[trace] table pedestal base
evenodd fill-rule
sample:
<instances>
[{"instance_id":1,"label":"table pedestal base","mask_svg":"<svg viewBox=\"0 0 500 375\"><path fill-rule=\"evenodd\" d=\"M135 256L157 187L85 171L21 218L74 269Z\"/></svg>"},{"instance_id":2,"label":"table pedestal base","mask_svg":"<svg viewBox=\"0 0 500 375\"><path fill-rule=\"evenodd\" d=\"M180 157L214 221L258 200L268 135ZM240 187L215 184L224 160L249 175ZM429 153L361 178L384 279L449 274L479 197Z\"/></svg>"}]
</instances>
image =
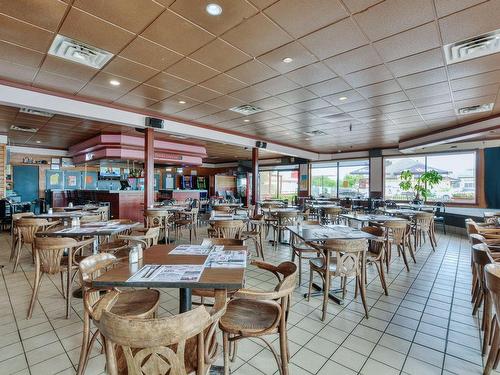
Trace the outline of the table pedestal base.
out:
<instances>
[{"instance_id":1,"label":"table pedestal base","mask_svg":"<svg viewBox=\"0 0 500 375\"><path fill-rule=\"evenodd\" d=\"M179 291L180 300L179 301L179 313L183 313L188 311L192 309L192 292L191 288L180 288Z\"/></svg>"},{"instance_id":2,"label":"table pedestal base","mask_svg":"<svg viewBox=\"0 0 500 375\"><path fill-rule=\"evenodd\" d=\"M340 287L336 289L330 289L330 290L328 294L329 298L339 305L343 305L344 304L344 300L343 299L338 297L337 294L342 292L343 291ZM322 296L323 294L323 288L314 282L312 285L313 289L317 290L316 292L312 292L310 296ZM309 293L305 293L304 296L306 299Z\"/></svg>"}]
</instances>

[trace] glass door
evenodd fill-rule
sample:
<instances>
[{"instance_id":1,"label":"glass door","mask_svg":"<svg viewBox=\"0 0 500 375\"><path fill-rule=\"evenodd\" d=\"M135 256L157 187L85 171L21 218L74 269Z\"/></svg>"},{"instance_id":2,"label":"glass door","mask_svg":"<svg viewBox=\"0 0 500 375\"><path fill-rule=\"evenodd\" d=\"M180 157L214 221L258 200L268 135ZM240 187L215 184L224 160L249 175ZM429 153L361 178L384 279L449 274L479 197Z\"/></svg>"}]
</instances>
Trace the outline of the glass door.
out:
<instances>
[{"instance_id":1,"label":"glass door","mask_svg":"<svg viewBox=\"0 0 500 375\"><path fill-rule=\"evenodd\" d=\"M299 173L298 170L285 170L281 171L260 171L259 176L260 200L273 199L288 199L289 202L293 202L298 193L298 177Z\"/></svg>"}]
</instances>

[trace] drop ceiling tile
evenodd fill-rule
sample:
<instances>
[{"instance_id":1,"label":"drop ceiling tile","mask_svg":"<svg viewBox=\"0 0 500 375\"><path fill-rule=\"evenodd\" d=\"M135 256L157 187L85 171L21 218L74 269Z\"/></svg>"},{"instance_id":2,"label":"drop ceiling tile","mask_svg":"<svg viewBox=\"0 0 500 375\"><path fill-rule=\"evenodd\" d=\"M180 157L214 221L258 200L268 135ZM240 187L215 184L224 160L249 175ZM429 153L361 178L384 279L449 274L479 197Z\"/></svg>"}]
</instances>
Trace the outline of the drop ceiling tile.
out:
<instances>
[{"instance_id":1,"label":"drop ceiling tile","mask_svg":"<svg viewBox=\"0 0 500 375\"><path fill-rule=\"evenodd\" d=\"M396 125L405 125L410 124L413 126L417 126L423 128L425 128L425 122L423 121L422 120L420 116L409 116L411 117L406 117L396 118L392 120Z\"/></svg>"},{"instance_id":2,"label":"drop ceiling tile","mask_svg":"<svg viewBox=\"0 0 500 375\"><path fill-rule=\"evenodd\" d=\"M319 96L325 96L330 95L335 93L349 90L351 87L341 78L335 78L330 80L311 85L306 87L310 91L314 93Z\"/></svg>"},{"instance_id":3,"label":"drop ceiling tile","mask_svg":"<svg viewBox=\"0 0 500 375\"><path fill-rule=\"evenodd\" d=\"M253 87L247 87L231 93L231 96L233 96L247 103L265 98L270 96L269 94L261 90L259 90Z\"/></svg>"},{"instance_id":4,"label":"drop ceiling tile","mask_svg":"<svg viewBox=\"0 0 500 375\"><path fill-rule=\"evenodd\" d=\"M370 44L362 47L354 49L354 50L337 55L326 60L324 62L339 75L343 75L378 65L383 63L383 61L377 54L374 48Z\"/></svg>"},{"instance_id":5,"label":"drop ceiling tile","mask_svg":"<svg viewBox=\"0 0 500 375\"><path fill-rule=\"evenodd\" d=\"M108 88L116 92L122 92L122 95L127 92L131 90L140 84L140 82L135 81L114 75L103 71L99 71L96 75L90 82L90 84L94 84ZM110 82L112 80L118 80L120 83L120 85L116 86L111 85Z\"/></svg>"},{"instance_id":6,"label":"drop ceiling tile","mask_svg":"<svg viewBox=\"0 0 500 375\"><path fill-rule=\"evenodd\" d=\"M299 88L300 86L289 79L283 76L278 76L256 84L253 86L258 89L266 92L272 95L277 95L289 91Z\"/></svg>"},{"instance_id":7,"label":"drop ceiling tile","mask_svg":"<svg viewBox=\"0 0 500 375\"><path fill-rule=\"evenodd\" d=\"M446 110L453 109L454 107L452 102L447 102L445 103L444 103L433 105L423 107L419 107L419 111L422 115L431 113L444 111Z\"/></svg>"},{"instance_id":8,"label":"drop ceiling tile","mask_svg":"<svg viewBox=\"0 0 500 375\"><path fill-rule=\"evenodd\" d=\"M497 82L496 84L492 84L468 89L456 91L453 92L453 97L455 101L466 100L464 99L469 99L491 95L494 96L498 93L500 86Z\"/></svg>"},{"instance_id":9,"label":"drop ceiling tile","mask_svg":"<svg viewBox=\"0 0 500 375\"><path fill-rule=\"evenodd\" d=\"M253 105L265 110L272 110L272 109L284 106L288 103L276 97L270 97L268 98L263 99L250 103Z\"/></svg>"},{"instance_id":10,"label":"drop ceiling tile","mask_svg":"<svg viewBox=\"0 0 500 375\"><path fill-rule=\"evenodd\" d=\"M500 53L496 53L496 54L484 56L476 59L461 62L449 65L448 69L449 75L452 80L478 74L487 72L497 70L500 65Z\"/></svg>"},{"instance_id":11,"label":"drop ceiling tile","mask_svg":"<svg viewBox=\"0 0 500 375\"><path fill-rule=\"evenodd\" d=\"M217 75L219 73L213 69L188 58L184 58L184 59L175 64L168 68L167 68L166 72L176 76L183 79L188 80L197 83L207 80Z\"/></svg>"},{"instance_id":12,"label":"drop ceiling tile","mask_svg":"<svg viewBox=\"0 0 500 375\"><path fill-rule=\"evenodd\" d=\"M345 1L346 6L352 14L353 13L357 13L363 11L372 6L385 0L347 0L349 1Z\"/></svg>"},{"instance_id":13,"label":"drop ceiling tile","mask_svg":"<svg viewBox=\"0 0 500 375\"><path fill-rule=\"evenodd\" d=\"M392 78L391 72L383 65L379 65L377 66L346 75L343 78L353 87L359 87L368 85L388 80Z\"/></svg>"},{"instance_id":14,"label":"drop ceiling tile","mask_svg":"<svg viewBox=\"0 0 500 375\"><path fill-rule=\"evenodd\" d=\"M145 82L147 84L161 89L170 91L176 93L184 90L195 84L188 81L177 77L167 73L162 72Z\"/></svg>"},{"instance_id":15,"label":"drop ceiling tile","mask_svg":"<svg viewBox=\"0 0 500 375\"><path fill-rule=\"evenodd\" d=\"M220 39L216 39L209 43L190 55L191 58L220 71L225 71L241 64L251 59L250 56L232 46L228 43Z\"/></svg>"},{"instance_id":16,"label":"drop ceiling tile","mask_svg":"<svg viewBox=\"0 0 500 375\"><path fill-rule=\"evenodd\" d=\"M67 15L60 29L59 33L66 36L96 47L100 48L115 54L124 48L135 36L132 32L127 31L119 27L95 17L76 8L72 8Z\"/></svg>"},{"instance_id":17,"label":"drop ceiling tile","mask_svg":"<svg viewBox=\"0 0 500 375\"><path fill-rule=\"evenodd\" d=\"M372 97L368 100L375 105L382 105L395 103L404 101L408 100L408 98L406 94L402 91L398 91L393 93L379 96Z\"/></svg>"},{"instance_id":18,"label":"drop ceiling tile","mask_svg":"<svg viewBox=\"0 0 500 375\"><path fill-rule=\"evenodd\" d=\"M376 108L365 108L367 109L363 109L349 112L348 114L354 118L358 119L360 121L369 123L375 121L379 118L383 117L380 111Z\"/></svg>"},{"instance_id":19,"label":"drop ceiling tile","mask_svg":"<svg viewBox=\"0 0 500 375\"><path fill-rule=\"evenodd\" d=\"M272 111L278 114L283 116L287 116L303 112L303 109L301 109L295 106L291 105L287 105L279 108L276 108ZM290 120L288 119L287 121L289 122Z\"/></svg>"},{"instance_id":20,"label":"drop ceiling tile","mask_svg":"<svg viewBox=\"0 0 500 375\"><path fill-rule=\"evenodd\" d=\"M337 104L337 107L345 112L357 111L360 110L370 108L373 106L369 101L365 100L360 100L351 103L339 104Z\"/></svg>"},{"instance_id":21,"label":"drop ceiling tile","mask_svg":"<svg viewBox=\"0 0 500 375\"><path fill-rule=\"evenodd\" d=\"M234 28L222 35L222 38L240 49L253 56L256 57L284 44L288 43L292 41L291 37L282 30L266 17L262 14L257 14L243 22Z\"/></svg>"},{"instance_id":22,"label":"drop ceiling tile","mask_svg":"<svg viewBox=\"0 0 500 375\"><path fill-rule=\"evenodd\" d=\"M404 76L441 67L444 66L444 63L441 49L438 48L411 56L390 62L387 65L394 75L398 77Z\"/></svg>"},{"instance_id":23,"label":"drop ceiling tile","mask_svg":"<svg viewBox=\"0 0 500 375\"><path fill-rule=\"evenodd\" d=\"M374 43L374 47L385 61L390 61L398 59L435 48L439 48L441 44L439 38L437 25L433 22L426 24L379 41Z\"/></svg>"},{"instance_id":24,"label":"drop ceiling tile","mask_svg":"<svg viewBox=\"0 0 500 375\"><path fill-rule=\"evenodd\" d=\"M54 35L53 33L48 31L23 22L20 22L10 17L4 15L0 13L0 32L0 40L6 41L12 43L35 50L42 53L46 53Z\"/></svg>"},{"instance_id":25,"label":"drop ceiling tile","mask_svg":"<svg viewBox=\"0 0 500 375\"><path fill-rule=\"evenodd\" d=\"M307 90L302 88L300 88L278 95L277 97L289 103L289 104L293 104L307 100L315 99L316 95Z\"/></svg>"},{"instance_id":26,"label":"drop ceiling tile","mask_svg":"<svg viewBox=\"0 0 500 375\"><path fill-rule=\"evenodd\" d=\"M407 109L409 110L405 110L389 113L387 113L386 116L388 119L393 120L397 119L404 118L419 117L419 121L420 120L419 113L417 110L413 109Z\"/></svg>"},{"instance_id":27,"label":"drop ceiling tile","mask_svg":"<svg viewBox=\"0 0 500 375\"><path fill-rule=\"evenodd\" d=\"M349 19L345 19L327 27L317 31L300 39L300 42L320 59L324 59L359 47L367 43L368 41L355 25L353 21ZM338 36L342 34L342 38Z\"/></svg>"},{"instance_id":28,"label":"drop ceiling tile","mask_svg":"<svg viewBox=\"0 0 500 375\"><path fill-rule=\"evenodd\" d=\"M357 92L353 90L343 91L345 92L336 93L336 94L324 97L322 98L328 101L334 105L340 105L350 103L365 99Z\"/></svg>"},{"instance_id":29,"label":"drop ceiling tile","mask_svg":"<svg viewBox=\"0 0 500 375\"><path fill-rule=\"evenodd\" d=\"M367 98L393 93L402 90L398 84L393 78L389 80L374 84L361 87L357 89L360 94Z\"/></svg>"},{"instance_id":30,"label":"drop ceiling tile","mask_svg":"<svg viewBox=\"0 0 500 375\"><path fill-rule=\"evenodd\" d=\"M31 49L26 48L10 43L0 41L0 59L5 61L9 61L13 63L22 62L24 66L29 66L35 68L39 67L44 57L44 54Z\"/></svg>"},{"instance_id":31,"label":"drop ceiling tile","mask_svg":"<svg viewBox=\"0 0 500 375\"><path fill-rule=\"evenodd\" d=\"M84 65L72 62L71 61L47 55L42 65L41 70L47 71L52 73L70 77L83 81L87 81L91 79L98 71L98 70L89 67Z\"/></svg>"},{"instance_id":32,"label":"drop ceiling tile","mask_svg":"<svg viewBox=\"0 0 500 375\"><path fill-rule=\"evenodd\" d=\"M399 83L403 89L409 89L417 87L446 81L447 79L445 68L439 68L405 76L398 78Z\"/></svg>"},{"instance_id":33,"label":"drop ceiling tile","mask_svg":"<svg viewBox=\"0 0 500 375\"><path fill-rule=\"evenodd\" d=\"M103 71L119 76L134 80L141 82L145 81L159 73L159 71L144 65L139 64L127 59L117 56L110 61L105 67Z\"/></svg>"},{"instance_id":34,"label":"drop ceiling tile","mask_svg":"<svg viewBox=\"0 0 500 375\"><path fill-rule=\"evenodd\" d=\"M77 93L87 82L74 79L70 77L62 76L48 72L40 70L37 74L35 79L33 83L34 86L58 92L73 94Z\"/></svg>"},{"instance_id":35,"label":"drop ceiling tile","mask_svg":"<svg viewBox=\"0 0 500 375\"><path fill-rule=\"evenodd\" d=\"M182 92L182 95L201 101L199 102L204 102L215 98L221 96L221 94L215 91L199 86L194 86Z\"/></svg>"},{"instance_id":36,"label":"drop ceiling tile","mask_svg":"<svg viewBox=\"0 0 500 375\"><path fill-rule=\"evenodd\" d=\"M348 14L342 6L337 0L296 1L294 0L281 0L268 8L263 12L267 15L296 38L303 36L321 28L336 22L348 16Z\"/></svg>"},{"instance_id":37,"label":"drop ceiling tile","mask_svg":"<svg viewBox=\"0 0 500 375\"><path fill-rule=\"evenodd\" d=\"M500 83L500 70L496 70L494 71L488 72L462 78L451 81L452 90L462 90L485 85L492 83Z\"/></svg>"},{"instance_id":38,"label":"drop ceiling tile","mask_svg":"<svg viewBox=\"0 0 500 375\"><path fill-rule=\"evenodd\" d=\"M246 103L242 101L231 96L224 95L226 96L221 96L214 99L209 100L208 103L216 106L223 109L227 109L239 106L243 104L245 104ZM234 112L230 112L237 115L238 116L233 117L231 118L234 118L240 116Z\"/></svg>"},{"instance_id":39,"label":"drop ceiling tile","mask_svg":"<svg viewBox=\"0 0 500 375\"><path fill-rule=\"evenodd\" d=\"M252 60L228 71L227 74L234 78L246 83L250 84L254 84L276 76L279 74L272 69L261 63L255 60Z\"/></svg>"},{"instance_id":40,"label":"drop ceiling tile","mask_svg":"<svg viewBox=\"0 0 500 375\"><path fill-rule=\"evenodd\" d=\"M407 90L405 91L410 99L415 99L449 94L450 90L448 82L443 82L415 88Z\"/></svg>"},{"instance_id":41,"label":"drop ceiling tile","mask_svg":"<svg viewBox=\"0 0 500 375\"><path fill-rule=\"evenodd\" d=\"M409 101L404 101L406 102L401 102L393 104L386 105L380 106L377 108L384 114L405 110L414 108L411 102Z\"/></svg>"},{"instance_id":42,"label":"drop ceiling tile","mask_svg":"<svg viewBox=\"0 0 500 375\"><path fill-rule=\"evenodd\" d=\"M427 121L436 119L449 118L454 118L456 115L455 111L452 109L448 110L447 110L439 112L435 112L427 114L422 115L423 119Z\"/></svg>"},{"instance_id":43,"label":"drop ceiling tile","mask_svg":"<svg viewBox=\"0 0 500 375\"><path fill-rule=\"evenodd\" d=\"M140 32L154 20L165 8L154 1L148 0L144 1L128 0L118 0L94 1L76 0L73 4L73 6L132 32L136 34Z\"/></svg>"},{"instance_id":44,"label":"drop ceiling tile","mask_svg":"<svg viewBox=\"0 0 500 375\"><path fill-rule=\"evenodd\" d=\"M14 1L4 1L0 2L0 13L2 13L9 16L51 31L55 31L64 15L67 7L67 4L57 0L39 0L35 1L29 0L16 0Z\"/></svg>"},{"instance_id":45,"label":"drop ceiling tile","mask_svg":"<svg viewBox=\"0 0 500 375\"><path fill-rule=\"evenodd\" d=\"M156 100L151 99L129 93L117 99L114 103L137 108L143 109L148 107L156 103Z\"/></svg>"},{"instance_id":46,"label":"drop ceiling tile","mask_svg":"<svg viewBox=\"0 0 500 375\"><path fill-rule=\"evenodd\" d=\"M417 1L411 0L387 0L372 7L363 12L353 16L357 22L369 38L374 41L396 34L431 21L434 19L433 1L429 0L421 0Z\"/></svg>"},{"instance_id":47,"label":"drop ceiling tile","mask_svg":"<svg viewBox=\"0 0 500 375\"><path fill-rule=\"evenodd\" d=\"M175 116L181 119L186 119L190 120L195 119L209 115L220 111L220 108L207 104L203 103L198 105L176 113Z\"/></svg>"},{"instance_id":48,"label":"drop ceiling tile","mask_svg":"<svg viewBox=\"0 0 500 375\"><path fill-rule=\"evenodd\" d=\"M238 90L246 86L244 83L229 76L225 74L220 74L200 84L203 86L218 92L225 94Z\"/></svg>"},{"instance_id":49,"label":"drop ceiling tile","mask_svg":"<svg viewBox=\"0 0 500 375\"><path fill-rule=\"evenodd\" d=\"M139 63L146 65L155 69L162 70L182 59L182 55L178 53L142 37L137 37L119 54L121 56Z\"/></svg>"},{"instance_id":50,"label":"drop ceiling tile","mask_svg":"<svg viewBox=\"0 0 500 375\"><path fill-rule=\"evenodd\" d=\"M324 118L337 115L342 114L341 110L334 106L329 106L331 107L327 107L315 110L310 111L313 115ZM348 115L344 115L346 116L351 117Z\"/></svg>"},{"instance_id":51,"label":"drop ceiling tile","mask_svg":"<svg viewBox=\"0 0 500 375\"><path fill-rule=\"evenodd\" d=\"M156 103L149 107L152 110L167 114L172 114L178 112L183 111L189 108L200 104L198 101L177 94L166 99L160 102ZM184 104L179 103L179 101L185 101Z\"/></svg>"},{"instance_id":52,"label":"drop ceiling tile","mask_svg":"<svg viewBox=\"0 0 500 375\"><path fill-rule=\"evenodd\" d=\"M196 50L207 43L214 38L214 36L183 18L168 10L163 13L140 35L177 52L186 55Z\"/></svg>"},{"instance_id":53,"label":"drop ceiling tile","mask_svg":"<svg viewBox=\"0 0 500 375\"><path fill-rule=\"evenodd\" d=\"M412 102L417 108L435 105L445 103L451 102L452 98L450 93L446 94L427 97L422 97L417 99L413 99Z\"/></svg>"},{"instance_id":54,"label":"drop ceiling tile","mask_svg":"<svg viewBox=\"0 0 500 375\"><path fill-rule=\"evenodd\" d=\"M83 89L79 91L78 96L85 97L93 99L97 99L101 101L108 102L112 102L116 100L123 95L123 92L115 90L115 89L98 85L96 84L88 83Z\"/></svg>"},{"instance_id":55,"label":"drop ceiling tile","mask_svg":"<svg viewBox=\"0 0 500 375\"><path fill-rule=\"evenodd\" d=\"M257 13L257 10L245 1L223 0L218 0L217 3L222 7L223 11L220 16L212 16L207 13L205 8L207 4L207 0L178 0L169 8L173 11L217 36L232 28L253 15Z\"/></svg>"},{"instance_id":56,"label":"drop ceiling tile","mask_svg":"<svg viewBox=\"0 0 500 375\"><path fill-rule=\"evenodd\" d=\"M297 103L295 105L297 108L302 109L307 111L311 111L323 108L330 107L331 105L330 103L325 100L318 98L310 100L309 100Z\"/></svg>"},{"instance_id":57,"label":"drop ceiling tile","mask_svg":"<svg viewBox=\"0 0 500 375\"><path fill-rule=\"evenodd\" d=\"M311 85L320 82L328 80L336 77L336 75L321 62L317 62L290 72L285 75L293 81L303 86Z\"/></svg>"},{"instance_id":58,"label":"drop ceiling tile","mask_svg":"<svg viewBox=\"0 0 500 375\"><path fill-rule=\"evenodd\" d=\"M485 1L483 0L457 0L453 1L443 0L435 0L435 4L438 16L440 18L459 11Z\"/></svg>"},{"instance_id":59,"label":"drop ceiling tile","mask_svg":"<svg viewBox=\"0 0 500 375\"><path fill-rule=\"evenodd\" d=\"M130 94L150 99L155 101L160 101L165 99L173 95L172 92L155 87L143 84L130 91ZM152 103L147 106L153 105Z\"/></svg>"},{"instance_id":60,"label":"drop ceiling tile","mask_svg":"<svg viewBox=\"0 0 500 375\"><path fill-rule=\"evenodd\" d=\"M217 112L217 113L203 117L197 120L198 121L209 125L231 120L235 119L241 116L237 113L230 111L225 111Z\"/></svg>"},{"instance_id":61,"label":"drop ceiling tile","mask_svg":"<svg viewBox=\"0 0 500 375\"><path fill-rule=\"evenodd\" d=\"M500 1L489 1L440 19L439 24L444 45L451 43L473 37L483 33L492 31L499 28L500 8Z\"/></svg>"},{"instance_id":62,"label":"drop ceiling tile","mask_svg":"<svg viewBox=\"0 0 500 375\"><path fill-rule=\"evenodd\" d=\"M276 49L259 57L258 60L266 64L280 73L285 73L310 64L317 61L318 59L297 42L292 42ZM288 63L284 63L283 59L288 57L293 59L293 61Z\"/></svg>"}]
</instances>

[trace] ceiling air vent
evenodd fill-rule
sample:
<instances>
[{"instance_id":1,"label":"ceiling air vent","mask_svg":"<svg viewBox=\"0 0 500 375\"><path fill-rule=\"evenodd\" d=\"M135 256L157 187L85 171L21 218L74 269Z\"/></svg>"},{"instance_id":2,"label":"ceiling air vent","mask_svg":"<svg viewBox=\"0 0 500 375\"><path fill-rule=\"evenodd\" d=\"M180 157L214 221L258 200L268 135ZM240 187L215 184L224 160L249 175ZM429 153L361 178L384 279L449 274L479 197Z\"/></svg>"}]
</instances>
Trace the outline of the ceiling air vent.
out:
<instances>
[{"instance_id":1,"label":"ceiling air vent","mask_svg":"<svg viewBox=\"0 0 500 375\"><path fill-rule=\"evenodd\" d=\"M110 52L91 46L59 34L55 38L49 50L49 54L59 57L97 69L101 68L114 56Z\"/></svg>"},{"instance_id":2,"label":"ceiling air vent","mask_svg":"<svg viewBox=\"0 0 500 375\"><path fill-rule=\"evenodd\" d=\"M319 130L314 130L312 131L304 132L305 135L312 136L322 136L327 134L323 131Z\"/></svg>"},{"instance_id":3,"label":"ceiling air vent","mask_svg":"<svg viewBox=\"0 0 500 375\"><path fill-rule=\"evenodd\" d=\"M28 108L20 108L20 113L24 113L34 115L46 117L53 117L54 115L53 113L39 110Z\"/></svg>"},{"instance_id":4,"label":"ceiling air vent","mask_svg":"<svg viewBox=\"0 0 500 375\"><path fill-rule=\"evenodd\" d=\"M10 130L25 132L32 133L36 133L38 129L37 128L25 127L23 126L11 125Z\"/></svg>"},{"instance_id":5,"label":"ceiling air vent","mask_svg":"<svg viewBox=\"0 0 500 375\"><path fill-rule=\"evenodd\" d=\"M490 54L496 53L500 51L500 29L487 33L465 40L443 46L446 57L447 64L451 64L466 60L471 59Z\"/></svg>"},{"instance_id":6,"label":"ceiling air vent","mask_svg":"<svg viewBox=\"0 0 500 375\"><path fill-rule=\"evenodd\" d=\"M493 106L493 103L489 103L487 104L475 105L467 107L463 107L456 110L457 114L460 115L465 115L483 112L487 112L492 110Z\"/></svg>"},{"instance_id":7,"label":"ceiling air vent","mask_svg":"<svg viewBox=\"0 0 500 375\"><path fill-rule=\"evenodd\" d=\"M263 109L247 104L246 105L242 105L228 109L231 111L245 115L249 115L263 111Z\"/></svg>"}]
</instances>

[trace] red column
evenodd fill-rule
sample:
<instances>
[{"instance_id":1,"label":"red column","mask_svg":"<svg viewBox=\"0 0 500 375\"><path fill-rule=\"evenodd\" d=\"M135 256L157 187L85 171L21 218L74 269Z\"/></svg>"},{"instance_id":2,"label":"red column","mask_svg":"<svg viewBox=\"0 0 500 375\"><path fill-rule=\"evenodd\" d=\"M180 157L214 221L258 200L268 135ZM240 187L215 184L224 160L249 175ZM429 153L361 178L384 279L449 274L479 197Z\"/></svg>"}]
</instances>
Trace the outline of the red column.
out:
<instances>
[{"instance_id":1,"label":"red column","mask_svg":"<svg viewBox=\"0 0 500 375\"><path fill-rule=\"evenodd\" d=\"M253 205L256 205L259 199L259 180L258 182L259 176L258 167L259 149L257 148L253 148L252 151L252 197L251 201Z\"/></svg>"},{"instance_id":2,"label":"red column","mask_svg":"<svg viewBox=\"0 0 500 375\"><path fill-rule=\"evenodd\" d=\"M153 205L154 203L154 128L146 128L145 133L145 144L144 175L145 179L144 184L144 205L145 209Z\"/></svg>"}]
</instances>

